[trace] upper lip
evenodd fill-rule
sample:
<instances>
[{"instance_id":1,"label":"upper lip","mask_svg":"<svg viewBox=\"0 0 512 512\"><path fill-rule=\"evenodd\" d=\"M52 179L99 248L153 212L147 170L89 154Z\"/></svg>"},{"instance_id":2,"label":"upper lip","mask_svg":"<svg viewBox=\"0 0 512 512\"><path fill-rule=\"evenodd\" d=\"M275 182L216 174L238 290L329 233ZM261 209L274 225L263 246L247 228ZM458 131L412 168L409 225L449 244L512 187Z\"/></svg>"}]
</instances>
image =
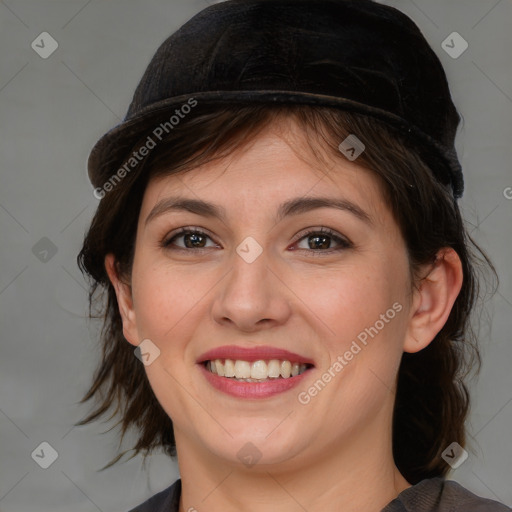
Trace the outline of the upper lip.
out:
<instances>
[{"instance_id":1,"label":"upper lip","mask_svg":"<svg viewBox=\"0 0 512 512\"><path fill-rule=\"evenodd\" d=\"M314 365L313 360L304 356L282 349L270 346L261 346L248 348L234 345L227 345L212 349L202 354L197 360L198 363L204 363L211 360L222 359L241 360L251 362L259 360L287 360L293 363L305 363Z\"/></svg>"}]
</instances>

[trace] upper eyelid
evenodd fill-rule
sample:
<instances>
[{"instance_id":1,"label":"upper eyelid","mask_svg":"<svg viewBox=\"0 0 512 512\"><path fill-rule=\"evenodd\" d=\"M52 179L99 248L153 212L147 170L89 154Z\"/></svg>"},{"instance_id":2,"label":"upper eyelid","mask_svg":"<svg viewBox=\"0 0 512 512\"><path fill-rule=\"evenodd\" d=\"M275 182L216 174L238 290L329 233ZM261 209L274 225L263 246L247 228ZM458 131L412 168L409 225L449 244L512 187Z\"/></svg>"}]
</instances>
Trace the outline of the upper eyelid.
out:
<instances>
[{"instance_id":1,"label":"upper eyelid","mask_svg":"<svg viewBox=\"0 0 512 512\"><path fill-rule=\"evenodd\" d=\"M214 240L215 236L210 233L209 231L204 228L201 228L193 226L184 226L171 231L171 232L165 235L164 240L169 240L175 237L180 236L191 233L197 233L205 235Z\"/></svg>"}]
</instances>

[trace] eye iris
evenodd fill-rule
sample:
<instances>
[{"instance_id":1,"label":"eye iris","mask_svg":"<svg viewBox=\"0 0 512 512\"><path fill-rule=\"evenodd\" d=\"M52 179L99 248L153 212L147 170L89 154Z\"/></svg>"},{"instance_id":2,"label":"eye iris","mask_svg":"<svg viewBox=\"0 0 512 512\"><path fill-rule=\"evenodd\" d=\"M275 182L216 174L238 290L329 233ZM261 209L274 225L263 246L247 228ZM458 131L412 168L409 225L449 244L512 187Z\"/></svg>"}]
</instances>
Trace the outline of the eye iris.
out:
<instances>
[{"instance_id":1,"label":"eye iris","mask_svg":"<svg viewBox=\"0 0 512 512\"><path fill-rule=\"evenodd\" d=\"M329 241L330 237L325 235L313 235L309 237L309 240L314 240L313 244L309 244L310 248L313 249L325 249L329 248L330 244ZM319 240L323 240L324 242L320 244L320 246L315 243Z\"/></svg>"},{"instance_id":2,"label":"eye iris","mask_svg":"<svg viewBox=\"0 0 512 512\"><path fill-rule=\"evenodd\" d=\"M330 249L332 235L329 234L315 233L317 234L312 234L307 237L309 249ZM204 248L205 246L207 236L198 232L190 232L190 231L182 234L183 241L186 248Z\"/></svg>"},{"instance_id":3,"label":"eye iris","mask_svg":"<svg viewBox=\"0 0 512 512\"><path fill-rule=\"evenodd\" d=\"M188 233L184 235L183 236L186 248L198 248L204 247L204 243L201 245L197 245L197 242L199 242L201 238L203 242L205 241L205 237L197 233ZM192 245L191 246L188 242L190 241Z\"/></svg>"}]
</instances>

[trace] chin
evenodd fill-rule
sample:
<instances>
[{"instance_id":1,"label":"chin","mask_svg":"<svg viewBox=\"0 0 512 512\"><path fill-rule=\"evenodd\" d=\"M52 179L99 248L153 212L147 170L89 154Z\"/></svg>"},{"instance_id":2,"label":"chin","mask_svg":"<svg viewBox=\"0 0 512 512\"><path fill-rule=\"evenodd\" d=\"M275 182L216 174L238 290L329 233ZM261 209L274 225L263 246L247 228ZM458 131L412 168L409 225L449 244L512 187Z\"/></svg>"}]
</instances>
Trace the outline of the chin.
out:
<instances>
[{"instance_id":1,"label":"chin","mask_svg":"<svg viewBox=\"0 0 512 512\"><path fill-rule=\"evenodd\" d=\"M240 463L254 470L253 466L278 465L285 465L294 459L298 455L304 452L310 442L289 431L273 432L265 422L261 428L253 423L248 426L246 421L244 425L240 424L240 429L230 429L231 437L227 435L220 439L208 439L209 449L219 457L235 464L239 467ZM279 422L273 425L274 429Z\"/></svg>"}]
</instances>

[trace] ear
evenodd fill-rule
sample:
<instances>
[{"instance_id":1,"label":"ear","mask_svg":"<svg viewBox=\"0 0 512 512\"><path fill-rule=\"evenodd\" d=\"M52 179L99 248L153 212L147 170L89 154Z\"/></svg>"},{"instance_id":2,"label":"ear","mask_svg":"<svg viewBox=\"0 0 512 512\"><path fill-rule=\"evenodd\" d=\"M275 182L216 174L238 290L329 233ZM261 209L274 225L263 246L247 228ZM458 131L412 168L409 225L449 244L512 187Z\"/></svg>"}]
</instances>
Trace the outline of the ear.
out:
<instances>
[{"instance_id":1,"label":"ear","mask_svg":"<svg viewBox=\"0 0 512 512\"><path fill-rule=\"evenodd\" d=\"M105 267L110 280L115 290L120 314L122 319L123 327L123 333L128 342L135 346L139 346L139 340L136 322L136 317L133 305L131 286L120 278L118 274L114 255L110 253L105 256Z\"/></svg>"},{"instance_id":2,"label":"ear","mask_svg":"<svg viewBox=\"0 0 512 512\"><path fill-rule=\"evenodd\" d=\"M411 316L404 344L404 352L414 353L423 349L431 342L446 323L454 303L460 291L463 280L463 273L461 261L456 251L451 248L443 248L437 253L436 260L427 275L422 278L419 284L419 289L415 289L411 311Z\"/></svg>"}]
</instances>

